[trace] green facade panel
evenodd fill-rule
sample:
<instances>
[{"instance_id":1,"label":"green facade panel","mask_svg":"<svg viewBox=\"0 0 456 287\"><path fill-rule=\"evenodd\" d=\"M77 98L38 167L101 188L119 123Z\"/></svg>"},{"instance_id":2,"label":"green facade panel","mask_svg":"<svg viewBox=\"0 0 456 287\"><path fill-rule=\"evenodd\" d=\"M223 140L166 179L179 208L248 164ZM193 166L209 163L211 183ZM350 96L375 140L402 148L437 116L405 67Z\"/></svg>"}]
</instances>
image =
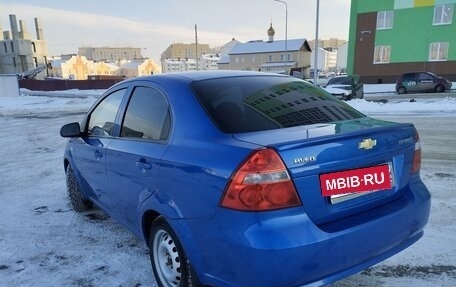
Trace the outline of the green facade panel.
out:
<instances>
[{"instance_id":1,"label":"green facade panel","mask_svg":"<svg viewBox=\"0 0 456 287\"><path fill-rule=\"evenodd\" d=\"M395 1L394 8L395 9L404 9L414 7L414 0L402 0L400 1Z\"/></svg>"},{"instance_id":2,"label":"green facade panel","mask_svg":"<svg viewBox=\"0 0 456 287\"><path fill-rule=\"evenodd\" d=\"M391 63L406 62L420 62L428 59L428 49L429 47L428 40L423 39L428 35L429 27L432 22L433 16L433 10L426 8L415 8L414 10L410 9L394 10L394 25L392 29L382 30L376 30L375 45L387 45L391 46Z\"/></svg>"},{"instance_id":3,"label":"green facade panel","mask_svg":"<svg viewBox=\"0 0 456 287\"><path fill-rule=\"evenodd\" d=\"M387 0L383 1L361 0L352 1L350 36L356 35L356 18L358 14L388 10L394 10L393 29L388 29L375 31L375 46L387 45L391 47L390 63L425 62L429 60L429 51L431 42L449 42L448 61L456 61L456 6L455 4L453 19L452 23L447 25L433 25L434 10L434 6L425 6L405 9L407 7L425 3L419 3L414 0ZM456 0L434 0L435 5L456 3ZM352 61L349 61L347 68L348 73L353 71ZM349 51L349 58L353 59L354 55L353 47ZM350 37L350 41L355 41L355 37Z\"/></svg>"},{"instance_id":4,"label":"green facade panel","mask_svg":"<svg viewBox=\"0 0 456 287\"><path fill-rule=\"evenodd\" d=\"M363 13L379 11L386 10L393 10L394 8L394 4L395 0L358 0L358 8L357 6L358 13Z\"/></svg>"},{"instance_id":5,"label":"green facade panel","mask_svg":"<svg viewBox=\"0 0 456 287\"><path fill-rule=\"evenodd\" d=\"M451 4L455 4L456 2L456 0L435 0L435 5Z\"/></svg>"},{"instance_id":6,"label":"green facade panel","mask_svg":"<svg viewBox=\"0 0 456 287\"><path fill-rule=\"evenodd\" d=\"M391 46L390 63L419 62L428 61L429 55L429 47L432 42L449 42L449 51L448 60L456 60L456 21L449 25L441 25L433 26L434 6L429 7L423 7L411 9L394 10L394 24L392 29L380 30L376 30L375 43L376 46L385 45Z\"/></svg>"}]
</instances>

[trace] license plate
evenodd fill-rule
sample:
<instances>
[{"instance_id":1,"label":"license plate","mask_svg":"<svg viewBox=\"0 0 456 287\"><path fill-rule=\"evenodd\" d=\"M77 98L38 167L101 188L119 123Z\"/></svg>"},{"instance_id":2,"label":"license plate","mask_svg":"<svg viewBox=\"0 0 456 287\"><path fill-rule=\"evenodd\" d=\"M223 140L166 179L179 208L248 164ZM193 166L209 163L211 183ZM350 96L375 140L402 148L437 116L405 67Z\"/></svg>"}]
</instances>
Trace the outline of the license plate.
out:
<instances>
[{"instance_id":1,"label":"license plate","mask_svg":"<svg viewBox=\"0 0 456 287\"><path fill-rule=\"evenodd\" d=\"M384 190L388 190L392 188L392 176L390 170L389 163L365 168L344 171L325 174L320 175L320 182L322 194L324 196L332 196L341 195L349 193L363 193Z\"/></svg>"}]
</instances>

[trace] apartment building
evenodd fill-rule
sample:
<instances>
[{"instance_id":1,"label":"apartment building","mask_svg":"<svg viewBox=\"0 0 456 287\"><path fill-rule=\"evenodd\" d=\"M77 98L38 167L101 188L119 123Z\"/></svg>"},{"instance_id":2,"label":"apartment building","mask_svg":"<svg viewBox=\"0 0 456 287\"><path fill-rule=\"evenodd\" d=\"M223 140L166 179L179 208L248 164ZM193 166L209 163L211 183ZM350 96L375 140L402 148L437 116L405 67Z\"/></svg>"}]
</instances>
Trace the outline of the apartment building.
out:
<instances>
[{"instance_id":1,"label":"apartment building","mask_svg":"<svg viewBox=\"0 0 456 287\"><path fill-rule=\"evenodd\" d=\"M113 62L118 62L122 60L129 60L131 61L137 59L142 59L143 57L141 52L141 48L127 47L78 47L78 55L83 56L89 60L98 61Z\"/></svg>"},{"instance_id":2,"label":"apartment building","mask_svg":"<svg viewBox=\"0 0 456 287\"><path fill-rule=\"evenodd\" d=\"M456 0L384 0L380 1L364 0L352 0L351 5L350 28L347 73L351 74L356 73L360 75L363 82L368 83L394 82L401 73L409 71L430 71L456 81L456 21L455 12Z\"/></svg>"}]
</instances>

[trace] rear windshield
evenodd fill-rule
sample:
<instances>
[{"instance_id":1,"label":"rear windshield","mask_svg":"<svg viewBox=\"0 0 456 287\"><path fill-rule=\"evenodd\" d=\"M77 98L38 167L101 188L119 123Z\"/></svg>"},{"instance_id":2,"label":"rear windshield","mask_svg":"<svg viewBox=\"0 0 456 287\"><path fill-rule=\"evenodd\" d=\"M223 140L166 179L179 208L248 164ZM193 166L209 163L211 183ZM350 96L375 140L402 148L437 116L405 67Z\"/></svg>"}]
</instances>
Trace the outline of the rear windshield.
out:
<instances>
[{"instance_id":1,"label":"rear windshield","mask_svg":"<svg viewBox=\"0 0 456 287\"><path fill-rule=\"evenodd\" d=\"M197 97L210 117L220 130L226 133L239 133L259 131L330 122L353 119L363 117L364 115L319 88L292 77L268 76L250 76L246 77L238 77L214 79L194 82L192 87Z\"/></svg>"}]
</instances>

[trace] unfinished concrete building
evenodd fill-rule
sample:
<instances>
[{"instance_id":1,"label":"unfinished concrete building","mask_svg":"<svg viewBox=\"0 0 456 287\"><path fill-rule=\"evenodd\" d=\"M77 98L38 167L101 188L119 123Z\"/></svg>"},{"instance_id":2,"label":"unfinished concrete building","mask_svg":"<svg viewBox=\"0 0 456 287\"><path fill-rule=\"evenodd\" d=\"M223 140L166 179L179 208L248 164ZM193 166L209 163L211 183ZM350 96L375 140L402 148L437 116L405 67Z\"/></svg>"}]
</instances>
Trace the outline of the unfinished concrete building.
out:
<instances>
[{"instance_id":1,"label":"unfinished concrete building","mask_svg":"<svg viewBox=\"0 0 456 287\"><path fill-rule=\"evenodd\" d=\"M48 53L47 44L43 36L43 30L41 20L35 17L34 21L36 33L36 39L32 39L27 29L25 21L19 20L19 27L15 15L9 15L10 25L10 30L5 31L0 27L0 57L0 74L18 74L22 77L35 76L38 78L44 78L46 75L46 69L48 60Z\"/></svg>"}]
</instances>

